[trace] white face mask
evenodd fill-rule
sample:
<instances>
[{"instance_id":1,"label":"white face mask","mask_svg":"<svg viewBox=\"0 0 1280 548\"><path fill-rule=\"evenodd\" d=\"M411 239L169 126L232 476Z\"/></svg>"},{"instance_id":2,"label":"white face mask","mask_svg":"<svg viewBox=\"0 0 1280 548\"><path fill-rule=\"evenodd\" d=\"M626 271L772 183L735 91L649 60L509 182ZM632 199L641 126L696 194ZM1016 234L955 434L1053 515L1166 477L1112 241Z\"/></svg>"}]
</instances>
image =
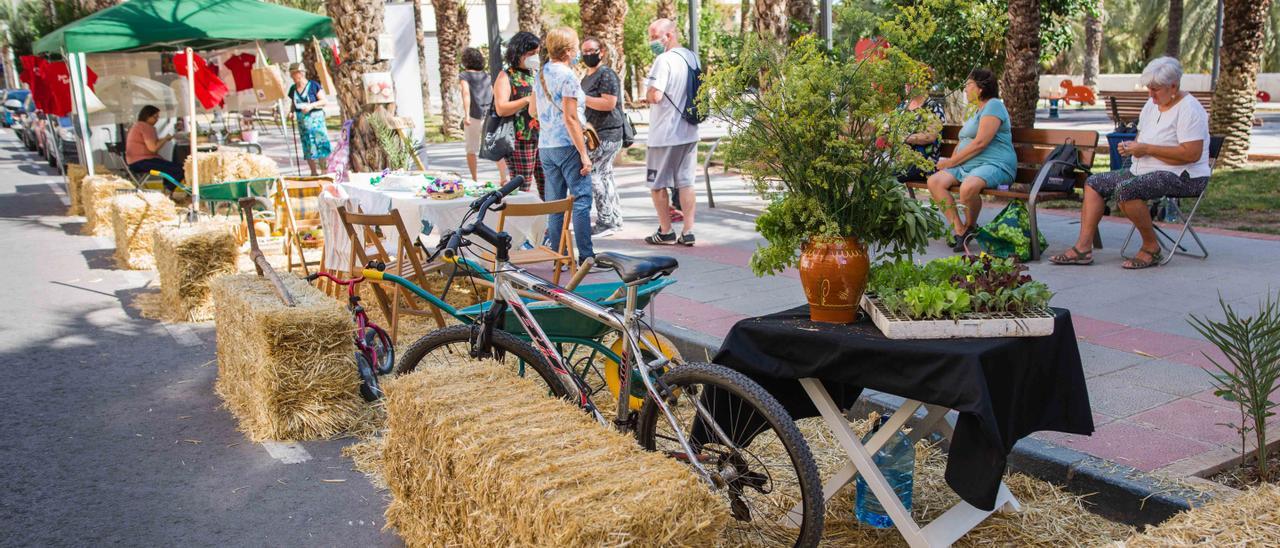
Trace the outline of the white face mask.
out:
<instances>
[{"instance_id":1,"label":"white face mask","mask_svg":"<svg viewBox=\"0 0 1280 548\"><path fill-rule=\"evenodd\" d=\"M540 61L539 56L535 54L525 59L524 64L524 68L531 71L535 71L539 69L541 64Z\"/></svg>"}]
</instances>

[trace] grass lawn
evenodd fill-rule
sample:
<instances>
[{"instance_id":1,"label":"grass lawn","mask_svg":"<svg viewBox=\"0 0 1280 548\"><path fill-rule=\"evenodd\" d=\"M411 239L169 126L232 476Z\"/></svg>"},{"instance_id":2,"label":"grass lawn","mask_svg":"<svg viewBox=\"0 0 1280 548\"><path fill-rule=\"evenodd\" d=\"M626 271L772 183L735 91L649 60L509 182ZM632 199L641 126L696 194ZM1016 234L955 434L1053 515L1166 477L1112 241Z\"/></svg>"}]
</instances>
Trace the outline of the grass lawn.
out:
<instances>
[{"instance_id":1,"label":"grass lawn","mask_svg":"<svg viewBox=\"0 0 1280 548\"><path fill-rule=\"evenodd\" d=\"M645 144L635 144L627 149L623 149L618 160L620 164L641 165L645 164L646 150ZM705 163L706 155L710 150L712 143L702 142L698 143L697 161L699 174L701 173L701 166ZM722 151L717 153L717 163L723 163Z\"/></svg>"},{"instance_id":2,"label":"grass lawn","mask_svg":"<svg viewBox=\"0 0 1280 548\"><path fill-rule=\"evenodd\" d=\"M429 143L459 142L463 140L461 130L457 130L457 137L451 139L444 136L441 131L442 125L442 120L440 115L430 115L425 120L425 125L426 141ZM342 121L339 117L329 117L325 119L328 130L336 132L341 131Z\"/></svg>"}]
</instances>

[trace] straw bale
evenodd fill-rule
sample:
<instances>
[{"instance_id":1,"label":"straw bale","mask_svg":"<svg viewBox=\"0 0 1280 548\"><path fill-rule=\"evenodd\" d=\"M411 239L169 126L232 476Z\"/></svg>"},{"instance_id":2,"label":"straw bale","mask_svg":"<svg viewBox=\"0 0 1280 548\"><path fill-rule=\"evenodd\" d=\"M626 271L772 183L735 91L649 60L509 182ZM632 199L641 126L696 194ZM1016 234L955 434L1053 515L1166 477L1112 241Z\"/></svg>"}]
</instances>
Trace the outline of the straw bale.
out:
<instances>
[{"instance_id":1,"label":"straw bale","mask_svg":"<svg viewBox=\"0 0 1280 548\"><path fill-rule=\"evenodd\" d=\"M221 150L216 152L199 154L199 176L200 184L209 184L228 181L275 177L279 175L278 167L274 161L264 155L254 154L231 150ZM192 157L188 156L184 166L188 176L194 173L193 169L195 165Z\"/></svg>"},{"instance_id":2,"label":"straw bale","mask_svg":"<svg viewBox=\"0 0 1280 548\"><path fill-rule=\"evenodd\" d=\"M68 213L68 216L78 216L83 214L81 199L81 185L84 178L88 175L87 168L82 164L68 163L66 173L67 181L67 193L70 201ZM99 164L95 168L95 173L102 175L109 174L112 172Z\"/></svg>"},{"instance_id":3,"label":"straw bale","mask_svg":"<svg viewBox=\"0 0 1280 548\"><path fill-rule=\"evenodd\" d=\"M81 205L86 221L81 229L82 235L101 236L111 235L113 229L111 218L111 198L117 194L116 190L125 190L135 188L131 183L113 175L91 175L83 178L80 185Z\"/></svg>"},{"instance_id":4,"label":"straw bale","mask_svg":"<svg viewBox=\"0 0 1280 548\"><path fill-rule=\"evenodd\" d=\"M136 270L151 269L155 267L152 242L155 232L165 223L175 221L177 214L173 202L167 197L158 193L145 192L116 195L111 198L111 224L114 231L116 246L115 257L118 268Z\"/></svg>"},{"instance_id":5,"label":"straw bale","mask_svg":"<svg viewBox=\"0 0 1280 548\"><path fill-rule=\"evenodd\" d=\"M713 545L728 520L727 507L685 465L659 454L642 451L632 437L600 426L566 401L549 398L532 383L514 382L509 372L497 365L477 365L427 368L387 383L387 429L384 457L385 479L394 497L386 512L388 526L396 528L409 546L621 546Z\"/></svg>"},{"instance_id":6,"label":"straw bale","mask_svg":"<svg viewBox=\"0 0 1280 548\"><path fill-rule=\"evenodd\" d=\"M339 303L295 276L283 275L283 281L298 303L296 307L286 307L274 293L268 280L252 273L216 277L212 282L216 326L218 375L215 388L227 407L238 419L240 428L252 441L275 440L302 440L328 438L343 432L358 422L366 406L358 393L359 381L353 357L351 316Z\"/></svg>"},{"instance_id":7,"label":"straw bale","mask_svg":"<svg viewBox=\"0 0 1280 548\"><path fill-rule=\"evenodd\" d=\"M199 224L176 227L161 227L154 236L153 249L161 287L161 303L166 317L181 321L205 321L213 318L213 302L210 285L214 277L237 273L239 250L235 234L236 223L208 220Z\"/></svg>"},{"instance_id":8,"label":"straw bale","mask_svg":"<svg viewBox=\"0 0 1280 548\"><path fill-rule=\"evenodd\" d=\"M1214 500L1201 507L1182 512L1168 520L1128 539L1123 545L1134 548L1201 545L1206 546L1280 546L1280 486L1272 484L1261 484L1235 498Z\"/></svg>"}]
</instances>

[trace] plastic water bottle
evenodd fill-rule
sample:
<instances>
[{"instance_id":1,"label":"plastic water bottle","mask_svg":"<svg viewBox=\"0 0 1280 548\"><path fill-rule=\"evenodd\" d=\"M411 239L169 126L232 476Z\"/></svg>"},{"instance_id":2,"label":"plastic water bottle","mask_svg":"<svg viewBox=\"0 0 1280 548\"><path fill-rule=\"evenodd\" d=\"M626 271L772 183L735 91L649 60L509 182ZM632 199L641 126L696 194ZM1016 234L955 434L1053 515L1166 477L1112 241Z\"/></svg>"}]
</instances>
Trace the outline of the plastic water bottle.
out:
<instances>
[{"instance_id":1,"label":"plastic water bottle","mask_svg":"<svg viewBox=\"0 0 1280 548\"><path fill-rule=\"evenodd\" d=\"M913 477L915 462L915 453L914 446L904 432L897 430L878 452L873 455L873 460L909 514L912 507ZM869 488L862 475L858 475L856 482L856 499L855 510L857 519L862 523L878 528L886 528L894 526L892 520L880 502ZM887 417L882 417L874 430L862 439L864 445L886 423Z\"/></svg>"}]
</instances>

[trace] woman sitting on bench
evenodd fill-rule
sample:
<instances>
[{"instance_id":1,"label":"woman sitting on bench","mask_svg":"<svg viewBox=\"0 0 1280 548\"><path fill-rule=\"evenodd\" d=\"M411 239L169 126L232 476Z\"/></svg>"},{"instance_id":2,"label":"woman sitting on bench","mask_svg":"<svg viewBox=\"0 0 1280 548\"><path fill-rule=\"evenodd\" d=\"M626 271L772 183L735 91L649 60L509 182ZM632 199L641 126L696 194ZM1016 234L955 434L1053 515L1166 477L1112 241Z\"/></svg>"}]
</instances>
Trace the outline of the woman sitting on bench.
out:
<instances>
[{"instance_id":1,"label":"woman sitting on bench","mask_svg":"<svg viewBox=\"0 0 1280 548\"><path fill-rule=\"evenodd\" d=\"M1075 245L1063 253L1049 258L1054 264L1085 265L1093 263L1092 246L1107 198L1115 196L1120 208L1136 228L1142 239L1142 247L1136 255L1122 264L1125 269L1143 269L1159 265L1163 255L1146 202L1166 196L1197 196L1206 188L1210 173L1208 161L1209 144L1208 116L1200 101L1179 87L1183 72L1180 63L1171 57L1161 57L1152 61L1141 74L1140 83L1147 88L1150 97L1139 115L1137 140L1119 143L1118 152L1133 159L1129 167L1088 177L1084 191L1079 237Z\"/></svg>"},{"instance_id":2,"label":"woman sitting on bench","mask_svg":"<svg viewBox=\"0 0 1280 548\"><path fill-rule=\"evenodd\" d=\"M999 84L994 74L990 70L976 69L970 73L964 88L969 101L978 103L978 111L966 120L959 133L960 141L951 157L937 161L938 171L928 178L927 185L933 200L943 206L943 213L951 224L955 241L952 245L953 251L962 252L968 239L976 234L976 225L982 204L980 194L984 188L994 188L1011 183L1016 175L1017 157L1013 148L1009 116L1006 107L999 98ZM967 211L963 222L950 191L951 187L960 183L959 195Z\"/></svg>"}]
</instances>

